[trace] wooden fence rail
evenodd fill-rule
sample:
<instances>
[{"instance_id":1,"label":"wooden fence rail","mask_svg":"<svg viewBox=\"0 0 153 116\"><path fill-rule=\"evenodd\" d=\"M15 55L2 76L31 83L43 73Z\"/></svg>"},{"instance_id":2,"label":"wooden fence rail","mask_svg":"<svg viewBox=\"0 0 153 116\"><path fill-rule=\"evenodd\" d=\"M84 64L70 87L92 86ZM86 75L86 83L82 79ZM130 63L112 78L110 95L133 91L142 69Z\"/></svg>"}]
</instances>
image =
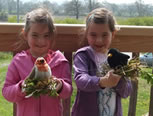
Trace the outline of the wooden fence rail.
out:
<instances>
[{"instance_id":1,"label":"wooden fence rail","mask_svg":"<svg viewBox=\"0 0 153 116\"><path fill-rule=\"evenodd\" d=\"M116 35L111 46L118 49L123 52L130 52L134 53L147 52L153 52L153 27L143 26L124 26L118 25L119 28L120 26L120 30ZM56 24L57 31L56 42L54 49L58 49L64 52L64 54L69 61L72 68L72 53L76 51L79 48L77 42L78 44L78 33L80 29L84 27L84 25L72 24L74 25L62 24ZM23 26L23 24L15 23L14 24L10 23L0 23L0 51L7 52L13 52L14 46L13 46L18 40L17 38L18 34ZM135 116L136 114L137 93L138 84L139 83L135 82L133 84L133 92L130 98L129 111L128 116ZM70 99L68 99L63 101L64 111L64 116L70 116ZM150 93L150 99L149 116L153 116L153 87L151 87ZM16 115L16 107L14 104L14 116Z\"/></svg>"}]
</instances>

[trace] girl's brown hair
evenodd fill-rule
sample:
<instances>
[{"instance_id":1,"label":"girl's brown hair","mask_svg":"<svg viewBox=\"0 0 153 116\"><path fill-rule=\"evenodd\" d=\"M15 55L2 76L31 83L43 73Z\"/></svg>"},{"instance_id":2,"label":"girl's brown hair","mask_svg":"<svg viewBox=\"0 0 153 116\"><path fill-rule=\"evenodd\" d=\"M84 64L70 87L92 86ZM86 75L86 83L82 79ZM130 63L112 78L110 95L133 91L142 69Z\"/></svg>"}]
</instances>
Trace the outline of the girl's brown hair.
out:
<instances>
[{"instance_id":1,"label":"girl's brown hair","mask_svg":"<svg viewBox=\"0 0 153 116\"><path fill-rule=\"evenodd\" d=\"M19 35L19 39L20 39L16 44L16 46L15 51L19 51L23 49L28 49L29 47L27 41L25 39L23 34L25 33L29 33L28 32L30 29L32 24L36 23L47 24L48 26L49 31L52 38L53 40L55 37L56 29L54 25L53 19L51 14L47 9L43 8L40 8L36 9L30 12L25 15L25 24Z\"/></svg>"},{"instance_id":2,"label":"girl's brown hair","mask_svg":"<svg viewBox=\"0 0 153 116\"><path fill-rule=\"evenodd\" d=\"M97 8L90 12L86 18L86 26L83 30L80 37L83 39L80 41L80 46L82 47L88 45L87 38L86 39L87 33L91 23L102 24L108 24L109 26L110 31L112 32L117 31L117 28L115 26L116 22L115 18L112 13L113 12L111 12L108 10L104 8Z\"/></svg>"}]
</instances>

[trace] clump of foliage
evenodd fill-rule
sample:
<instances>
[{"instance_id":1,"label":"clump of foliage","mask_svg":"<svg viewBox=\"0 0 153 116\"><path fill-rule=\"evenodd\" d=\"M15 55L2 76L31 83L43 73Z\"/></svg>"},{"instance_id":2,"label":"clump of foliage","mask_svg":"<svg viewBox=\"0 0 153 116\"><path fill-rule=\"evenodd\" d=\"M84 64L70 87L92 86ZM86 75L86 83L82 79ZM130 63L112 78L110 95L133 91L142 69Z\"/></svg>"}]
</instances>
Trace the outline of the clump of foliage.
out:
<instances>
[{"instance_id":1,"label":"clump of foliage","mask_svg":"<svg viewBox=\"0 0 153 116\"><path fill-rule=\"evenodd\" d=\"M123 66L120 65L115 67L114 69L114 73L119 75L123 77L127 80L128 79L132 80L136 80L137 75L138 75L140 70L141 70L139 66L140 63L139 62L137 58L136 58L129 60L128 64ZM102 74L103 75L107 75L106 74L110 69L111 71L111 68L107 62L103 64L102 65L101 67L103 71L101 72ZM102 75L100 74L97 75Z\"/></svg>"},{"instance_id":2,"label":"clump of foliage","mask_svg":"<svg viewBox=\"0 0 153 116\"><path fill-rule=\"evenodd\" d=\"M61 19L57 18L55 19L55 23L62 24L83 24L84 23L83 20L79 20L74 18L65 18Z\"/></svg>"},{"instance_id":3,"label":"clump of foliage","mask_svg":"<svg viewBox=\"0 0 153 116\"><path fill-rule=\"evenodd\" d=\"M13 15L15 16L9 16L8 21L8 22L13 23L17 22L17 16Z\"/></svg>"},{"instance_id":4,"label":"clump of foliage","mask_svg":"<svg viewBox=\"0 0 153 116\"><path fill-rule=\"evenodd\" d=\"M37 97L38 97L41 95L55 96L53 97L58 96L58 93L56 91L56 82L52 79L54 78L47 78L43 80L39 80L36 78L30 79L32 78L27 78L24 83L22 89L22 91L26 93L26 96L24 97L28 98L32 96Z\"/></svg>"},{"instance_id":5,"label":"clump of foliage","mask_svg":"<svg viewBox=\"0 0 153 116\"><path fill-rule=\"evenodd\" d=\"M135 17L133 18L127 18L125 19L121 18L120 20L120 17L117 21L119 25L130 25L143 26L152 26L153 24L153 17Z\"/></svg>"},{"instance_id":6,"label":"clump of foliage","mask_svg":"<svg viewBox=\"0 0 153 116\"><path fill-rule=\"evenodd\" d=\"M8 52L0 52L0 60L3 60L12 58L13 54L12 56L12 53Z\"/></svg>"},{"instance_id":7,"label":"clump of foliage","mask_svg":"<svg viewBox=\"0 0 153 116\"><path fill-rule=\"evenodd\" d=\"M0 21L8 21L8 13L4 11L0 12Z\"/></svg>"},{"instance_id":8,"label":"clump of foliage","mask_svg":"<svg viewBox=\"0 0 153 116\"><path fill-rule=\"evenodd\" d=\"M142 69L142 67L138 57L136 57L134 58L130 60L129 60L127 65L117 67L114 69L114 73L119 75L125 78L125 80L129 80L129 79L134 81L137 80L137 77L140 77L146 80L147 80L148 83L152 85L153 85L153 74L146 71ZM102 65L102 70L105 70L101 73L106 73L101 75L105 75L110 69L111 71L110 65L109 67L108 63L106 63ZM100 75L99 73L98 75Z\"/></svg>"}]
</instances>

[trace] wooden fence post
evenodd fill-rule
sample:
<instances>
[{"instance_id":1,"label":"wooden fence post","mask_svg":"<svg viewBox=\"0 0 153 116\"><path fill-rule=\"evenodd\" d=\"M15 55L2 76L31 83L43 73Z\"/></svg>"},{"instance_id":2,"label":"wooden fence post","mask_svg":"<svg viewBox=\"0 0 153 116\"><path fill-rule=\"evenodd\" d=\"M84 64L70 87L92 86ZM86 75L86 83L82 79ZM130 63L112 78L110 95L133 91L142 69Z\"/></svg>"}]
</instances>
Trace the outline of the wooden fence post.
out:
<instances>
[{"instance_id":1,"label":"wooden fence post","mask_svg":"<svg viewBox=\"0 0 153 116\"><path fill-rule=\"evenodd\" d=\"M63 105L63 116L70 116L70 108L71 98L66 98L68 99L65 99L62 101ZM64 56L66 57L69 62L70 66L70 70L72 73L72 52L64 52Z\"/></svg>"},{"instance_id":2,"label":"wooden fence post","mask_svg":"<svg viewBox=\"0 0 153 116\"><path fill-rule=\"evenodd\" d=\"M136 110L137 98L138 84L138 80L136 81L132 81L132 88L133 88L130 98L129 107L128 116L135 116L136 114Z\"/></svg>"},{"instance_id":3,"label":"wooden fence post","mask_svg":"<svg viewBox=\"0 0 153 116\"><path fill-rule=\"evenodd\" d=\"M150 101L149 112L149 116L153 116L153 85L151 86L150 97ZM153 72L153 60L152 62L152 74ZM153 55L153 54L152 53L152 55Z\"/></svg>"},{"instance_id":4,"label":"wooden fence post","mask_svg":"<svg viewBox=\"0 0 153 116\"><path fill-rule=\"evenodd\" d=\"M128 115L129 116L135 116L136 114L136 107L137 101L138 87L138 80L134 80L136 81L132 81L132 92L130 96L129 108ZM139 53L132 53L132 57L138 57L139 55Z\"/></svg>"},{"instance_id":5,"label":"wooden fence post","mask_svg":"<svg viewBox=\"0 0 153 116\"><path fill-rule=\"evenodd\" d=\"M153 116L153 86L151 86L150 97L150 101L149 112L149 116Z\"/></svg>"},{"instance_id":6,"label":"wooden fence post","mask_svg":"<svg viewBox=\"0 0 153 116\"><path fill-rule=\"evenodd\" d=\"M13 103L13 116L16 116L17 108L16 103Z\"/></svg>"}]
</instances>

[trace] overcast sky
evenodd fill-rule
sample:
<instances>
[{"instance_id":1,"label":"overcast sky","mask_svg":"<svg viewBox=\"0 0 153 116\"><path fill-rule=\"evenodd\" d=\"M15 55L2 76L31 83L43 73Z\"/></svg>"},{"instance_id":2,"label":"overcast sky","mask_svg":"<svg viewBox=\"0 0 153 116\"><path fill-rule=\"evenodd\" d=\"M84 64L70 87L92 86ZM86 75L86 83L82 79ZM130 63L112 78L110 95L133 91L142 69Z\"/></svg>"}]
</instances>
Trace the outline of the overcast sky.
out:
<instances>
[{"instance_id":1,"label":"overcast sky","mask_svg":"<svg viewBox=\"0 0 153 116\"><path fill-rule=\"evenodd\" d=\"M136 1L137 0L104 0L111 3L118 3L116 4L125 3L132 3ZM141 0L145 2L143 3L149 4L153 4L153 0ZM102 0L98 0L100 1Z\"/></svg>"},{"instance_id":2,"label":"overcast sky","mask_svg":"<svg viewBox=\"0 0 153 116\"><path fill-rule=\"evenodd\" d=\"M118 4L125 3L132 3L136 1L137 0L97 0L100 1L106 1L110 3L114 3ZM65 1L71 1L69 0L49 0L52 1L56 2L60 4L64 2ZM153 4L153 0L143 0L145 4ZM25 2L31 1L33 0L19 0ZM38 1L46 1L44 0L35 0L35 2Z\"/></svg>"}]
</instances>

